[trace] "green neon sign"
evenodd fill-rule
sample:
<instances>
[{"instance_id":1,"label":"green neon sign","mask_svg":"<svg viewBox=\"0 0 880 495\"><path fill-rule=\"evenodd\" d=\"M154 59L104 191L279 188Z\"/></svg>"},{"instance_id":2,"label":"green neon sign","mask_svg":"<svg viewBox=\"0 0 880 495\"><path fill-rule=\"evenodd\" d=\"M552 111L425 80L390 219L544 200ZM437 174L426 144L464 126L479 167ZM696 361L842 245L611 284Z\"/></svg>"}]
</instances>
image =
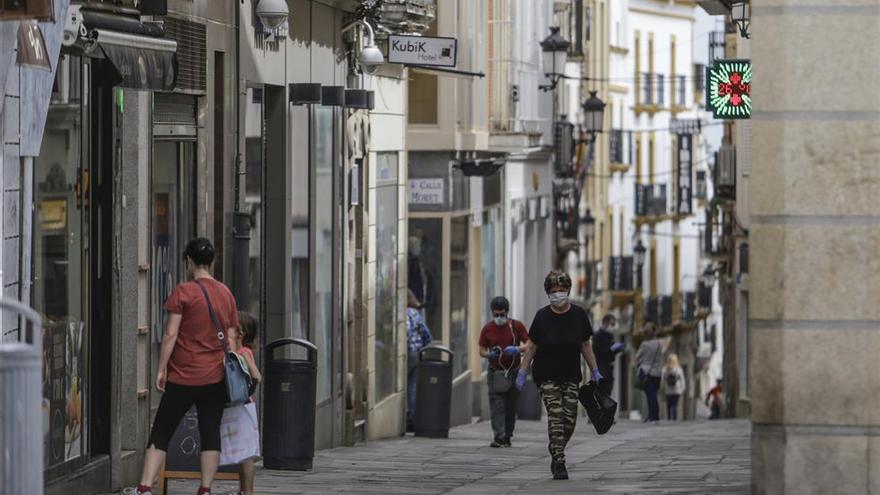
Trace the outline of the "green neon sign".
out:
<instances>
[{"instance_id":1,"label":"green neon sign","mask_svg":"<svg viewBox=\"0 0 880 495\"><path fill-rule=\"evenodd\" d=\"M707 68L707 105L716 119L746 119L750 118L752 107L750 94L752 74L752 68L750 60L717 60L714 65Z\"/></svg>"}]
</instances>

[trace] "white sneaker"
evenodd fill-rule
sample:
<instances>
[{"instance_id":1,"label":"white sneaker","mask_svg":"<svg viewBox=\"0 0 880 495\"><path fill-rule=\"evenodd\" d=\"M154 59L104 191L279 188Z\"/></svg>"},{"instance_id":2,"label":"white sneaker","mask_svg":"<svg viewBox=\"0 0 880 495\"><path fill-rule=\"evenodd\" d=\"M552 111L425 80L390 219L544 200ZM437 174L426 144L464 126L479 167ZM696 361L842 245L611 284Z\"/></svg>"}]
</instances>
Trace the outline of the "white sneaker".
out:
<instances>
[{"instance_id":1,"label":"white sneaker","mask_svg":"<svg viewBox=\"0 0 880 495\"><path fill-rule=\"evenodd\" d=\"M127 488L122 489L122 495L152 495L152 491L144 492L139 492L137 491L137 487L131 487Z\"/></svg>"}]
</instances>

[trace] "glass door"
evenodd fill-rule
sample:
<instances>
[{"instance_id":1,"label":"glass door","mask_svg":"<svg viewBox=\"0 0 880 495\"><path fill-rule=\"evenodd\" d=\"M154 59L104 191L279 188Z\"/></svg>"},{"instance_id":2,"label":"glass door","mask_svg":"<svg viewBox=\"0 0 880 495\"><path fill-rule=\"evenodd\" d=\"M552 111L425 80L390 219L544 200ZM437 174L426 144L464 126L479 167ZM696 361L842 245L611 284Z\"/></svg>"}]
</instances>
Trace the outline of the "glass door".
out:
<instances>
[{"instance_id":1,"label":"glass door","mask_svg":"<svg viewBox=\"0 0 880 495\"><path fill-rule=\"evenodd\" d=\"M173 288L186 279L185 265L182 254L187 242L196 235L196 190L195 141L163 140L154 141L151 174L152 236L152 329L151 376L155 377L158 365L160 346L165 324L165 311L162 306ZM156 410L160 398L159 394L152 394L151 408Z\"/></svg>"}]
</instances>

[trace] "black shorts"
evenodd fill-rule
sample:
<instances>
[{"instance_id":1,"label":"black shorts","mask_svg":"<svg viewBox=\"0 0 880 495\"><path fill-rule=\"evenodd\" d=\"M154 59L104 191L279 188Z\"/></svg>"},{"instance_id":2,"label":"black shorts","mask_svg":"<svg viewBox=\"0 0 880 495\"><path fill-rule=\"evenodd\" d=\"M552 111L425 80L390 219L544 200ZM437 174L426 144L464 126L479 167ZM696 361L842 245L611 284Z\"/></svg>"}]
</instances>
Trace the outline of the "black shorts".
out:
<instances>
[{"instance_id":1,"label":"black shorts","mask_svg":"<svg viewBox=\"0 0 880 495\"><path fill-rule=\"evenodd\" d=\"M222 416L227 400L226 382L222 381L214 384L197 386L188 386L167 382L153 425L148 446L167 452L169 442L181 420L190 408L195 404L198 416L198 422L200 434L201 451L220 451L220 427Z\"/></svg>"}]
</instances>

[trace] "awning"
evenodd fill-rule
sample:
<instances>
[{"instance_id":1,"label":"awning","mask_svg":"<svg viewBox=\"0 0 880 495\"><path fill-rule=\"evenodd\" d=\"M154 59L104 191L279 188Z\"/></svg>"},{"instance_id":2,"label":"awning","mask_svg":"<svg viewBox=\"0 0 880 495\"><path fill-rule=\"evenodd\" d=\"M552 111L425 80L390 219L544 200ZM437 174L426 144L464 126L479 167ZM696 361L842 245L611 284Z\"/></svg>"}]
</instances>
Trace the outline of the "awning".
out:
<instances>
[{"instance_id":1,"label":"awning","mask_svg":"<svg viewBox=\"0 0 880 495\"><path fill-rule=\"evenodd\" d=\"M176 58L177 42L164 38L139 35L94 28L92 32L98 45L106 57L116 69L119 75L118 86L135 89L169 91L174 89L176 74Z\"/></svg>"}]
</instances>

